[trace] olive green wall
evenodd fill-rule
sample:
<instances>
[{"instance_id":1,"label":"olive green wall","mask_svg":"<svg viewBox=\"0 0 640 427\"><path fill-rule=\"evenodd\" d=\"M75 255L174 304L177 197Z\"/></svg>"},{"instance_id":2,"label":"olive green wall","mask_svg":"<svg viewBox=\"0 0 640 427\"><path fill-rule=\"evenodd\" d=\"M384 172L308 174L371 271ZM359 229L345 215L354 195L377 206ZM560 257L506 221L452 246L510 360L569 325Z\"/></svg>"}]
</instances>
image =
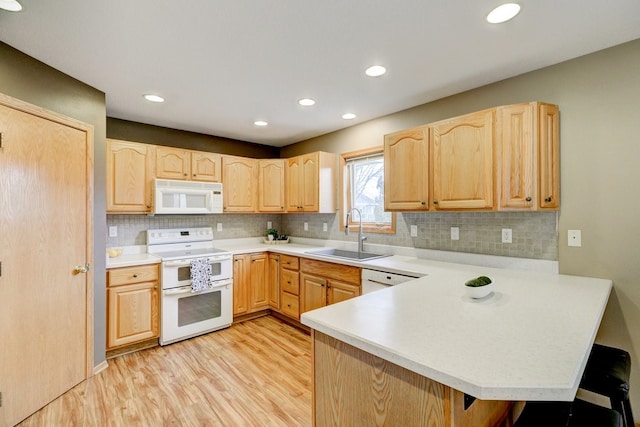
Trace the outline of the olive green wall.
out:
<instances>
[{"instance_id":1,"label":"olive green wall","mask_svg":"<svg viewBox=\"0 0 640 427\"><path fill-rule=\"evenodd\" d=\"M113 118L107 118L107 137L117 139L189 149L255 158L279 158L279 148L236 140L151 125Z\"/></svg>"},{"instance_id":2,"label":"olive green wall","mask_svg":"<svg viewBox=\"0 0 640 427\"><path fill-rule=\"evenodd\" d=\"M561 208L559 218L559 264L561 273L613 279L615 285L596 341L621 347L632 353L631 396L636 419L640 419L640 321L640 148L640 39L625 44L390 115L281 149L281 156L286 157L314 150L322 150L339 153L382 144L384 134L493 106L536 100L558 104L561 112ZM567 232L570 228L582 230L582 247L567 247Z\"/></svg>"},{"instance_id":3,"label":"olive green wall","mask_svg":"<svg viewBox=\"0 0 640 427\"><path fill-rule=\"evenodd\" d=\"M91 263L94 277L94 364L98 365L105 360L106 324L105 260L104 253L106 233L105 156L106 117L105 94L22 53L6 44L0 42L0 92L21 100L93 125L94 133L94 259Z\"/></svg>"}]
</instances>

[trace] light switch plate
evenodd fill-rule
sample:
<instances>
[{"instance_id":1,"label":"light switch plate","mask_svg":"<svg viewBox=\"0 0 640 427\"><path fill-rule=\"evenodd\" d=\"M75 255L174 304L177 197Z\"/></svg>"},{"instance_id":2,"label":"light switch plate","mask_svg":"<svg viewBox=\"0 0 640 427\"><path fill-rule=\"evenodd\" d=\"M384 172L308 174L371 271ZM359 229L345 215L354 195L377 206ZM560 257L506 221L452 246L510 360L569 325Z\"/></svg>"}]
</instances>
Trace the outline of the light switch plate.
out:
<instances>
[{"instance_id":1,"label":"light switch plate","mask_svg":"<svg viewBox=\"0 0 640 427\"><path fill-rule=\"evenodd\" d=\"M581 247L581 230L568 230L568 246L573 247Z\"/></svg>"},{"instance_id":2,"label":"light switch plate","mask_svg":"<svg viewBox=\"0 0 640 427\"><path fill-rule=\"evenodd\" d=\"M459 227L452 227L450 228L451 236L451 240L459 240Z\"/></svg>"},{"instance_id":3,"label":"light switch plate","mask_svg":"<svg viewBox=\"0 0 640 427\"><path fill-rule=\"evenodd\" d=\"M117 230L117 226L109 226L109 237L117 237L118 233Z\"/></svg>"},{"instance_id":4,"label":"light switch plate","mask_svg":"<svg viewBox=\"0 0 640 427\"><path fill-rule=\"evenodd\" d=\"M418 233L418 230L417 225L411 225L410 228L410 236L413 237L417 237Z\"/></svg>"},{"instance_id":5,"label":"light switch plate","mask_svg":"<svg viewBox=\"0 0 640 427\"><path fill-rule=\"evenodd\" d=\"M326 232L328 231L328 225L327 223L323 223L323 231Z\"/></svg>"},{"instance_id":6,"label":"light switch plate","mask_svg":"<svg viewBox=\"0 0 640 427\"><path fill-rule=\"evenodd\" d=\"M217 223L217 231L222 231L223 227L222 223Z\"/></svg>"},{"instance_id":7,"label":"light switch plate","mask_svg":"<svg viewBox=\"0 0 640 427\"><path fill-rule=\"evenodd\" d=\"M308 223L306 222L305 221L303 226L304 230L304 231L308 231Z\"/></svg>"},{"instance_id":8,"label":"light switch plate","mask_svg":"<svg viewBox=\"0 0 640 427\"><path fill-rule=\"evenodd\" d=\"M272 227L272 221L267 221L267 229L271 229Z\"/></svg>"}]
</instances>

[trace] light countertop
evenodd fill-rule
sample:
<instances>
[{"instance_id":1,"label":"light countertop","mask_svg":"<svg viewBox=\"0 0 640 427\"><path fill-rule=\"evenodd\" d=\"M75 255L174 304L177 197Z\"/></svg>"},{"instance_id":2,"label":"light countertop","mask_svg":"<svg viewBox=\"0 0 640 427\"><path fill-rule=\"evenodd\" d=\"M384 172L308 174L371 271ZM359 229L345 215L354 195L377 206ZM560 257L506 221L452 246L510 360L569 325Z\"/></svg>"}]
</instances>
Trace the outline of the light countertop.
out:
<instances>
[{"instance_id":1,"label":"light countertop","mask_svg":"<svg viewBox=\"0 0 640 427\"><path fill-rule=\"evenodd\" d=\"M302 314L300 322L314 329L415 372L480 399L505 400L573 400L612 287L611 280L596 279L554 274L516 271L426 261L421 263L428 271L428 275L403 284ZM465 296L464 282L480 275L492 277L494 284L494 292L484 299L473 300Z\"/></svg>"}]
</instances>

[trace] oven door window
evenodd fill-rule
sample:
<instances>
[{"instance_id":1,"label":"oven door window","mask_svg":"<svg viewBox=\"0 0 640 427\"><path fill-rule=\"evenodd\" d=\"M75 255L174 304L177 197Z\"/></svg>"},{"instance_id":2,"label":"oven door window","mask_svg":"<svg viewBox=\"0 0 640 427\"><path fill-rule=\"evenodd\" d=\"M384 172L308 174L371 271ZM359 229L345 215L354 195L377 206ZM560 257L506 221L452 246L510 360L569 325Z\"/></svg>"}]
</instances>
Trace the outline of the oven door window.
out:
<instances>
[{"instance_id":1,"label":"oven door window","mask_svg":"<svg viewBox=\"0 0 640 427\"><path fill-rule=\"evenodd\" d=\"M220 317L222 314L221 295L221 291L203 293L181 298L178 301L178 326L180 327Z\"/></svg>"},{"instance_id":2,"label":"oven door window","mask_svg":"<svg viewBox=\"0 0 640 427\"><path fill-rule=\"evenodd\" d=\"M177 268L178 278L178 282L182 282L191 280L191 271L190 266L185 266ZM222 263L216 262L211 264L212 276L220 276L221 272Z\"/></svg>"}]
</instances>

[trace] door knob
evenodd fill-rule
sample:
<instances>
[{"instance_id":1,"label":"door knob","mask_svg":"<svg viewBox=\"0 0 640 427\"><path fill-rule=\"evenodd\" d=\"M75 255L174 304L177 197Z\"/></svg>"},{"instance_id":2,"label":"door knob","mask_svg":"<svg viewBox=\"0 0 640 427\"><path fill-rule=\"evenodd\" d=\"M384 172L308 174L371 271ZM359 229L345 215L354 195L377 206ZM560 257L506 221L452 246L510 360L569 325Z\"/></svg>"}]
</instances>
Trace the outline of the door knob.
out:
<instances>
[{"instance_id":1,"label":"door knob","mask_svg":"<svg viewBox=\"0 0 640 427\"><path fill-rule=\"evenodd\" d=\"M73 273L77 275L78 274L82 273L86 273L90 270L90 266L87 262L84 266L78 265L73 269Z\"/></svg>"}]
</instances>

